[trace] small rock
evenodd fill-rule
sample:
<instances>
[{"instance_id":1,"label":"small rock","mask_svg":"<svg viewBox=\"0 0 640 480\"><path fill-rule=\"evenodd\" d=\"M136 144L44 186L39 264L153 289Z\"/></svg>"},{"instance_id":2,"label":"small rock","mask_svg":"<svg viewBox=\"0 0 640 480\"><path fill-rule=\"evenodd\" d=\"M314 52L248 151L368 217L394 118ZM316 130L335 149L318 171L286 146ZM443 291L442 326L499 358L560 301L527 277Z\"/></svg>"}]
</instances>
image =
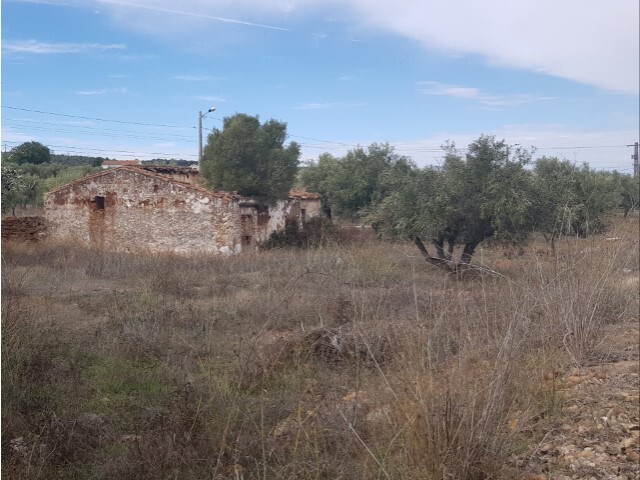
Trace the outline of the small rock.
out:
<instances>
[{"instance_id":1,"label":"small rock","mask_svg":"<svg viewBox=\"0 0 640 480\"><path fill-rule=\"evenodd\" d=\"M593 458L594 456L594 452L592 448L588 447L575 455L579 458L587 459L588 458Z\"/></svg>"},{"instance_id":2,"label":"small rock","mask_svg":"<svg viewBox=\"0 0 640 480\"><path fill-rule=\"evenodd\" d=\"M613 456L621 454L621 450L620 446L615 445L611 444L608 444L605 448L606 453Z\"/></svg>"},{"instance_id":3,"label":"small rock","mask_svg":"<svg viewBox=\"0 0 640 480\"><path fill-rule=\"evenodd\" d=\"M627 453L625 457L627 461L633 462L636 463L640 462L640 454L639 452L634 450Z\"/></svg>"},{"instance_id":4,"label":"small rock","mask_svg":"<svg viewBox=\"0 0 640 480\"><path fill-rule=\"evenodd\" d=\"M639 439L635 437L628 437L621 441L620 445L622 449L626 449L633 446L640 446L639 443Z\"/></svg>"},{"instance_id":5,"label":"small rock","mask_svg":"<svg viewBox=\"0 0 640 480\"><path fill-rule=\"evenodd\" d=\"M542 445L540 448L540 452L544 454L549 452L553 450L553 446L552 445L547 443L547 444Z\"/></svg>"}]
</instances>

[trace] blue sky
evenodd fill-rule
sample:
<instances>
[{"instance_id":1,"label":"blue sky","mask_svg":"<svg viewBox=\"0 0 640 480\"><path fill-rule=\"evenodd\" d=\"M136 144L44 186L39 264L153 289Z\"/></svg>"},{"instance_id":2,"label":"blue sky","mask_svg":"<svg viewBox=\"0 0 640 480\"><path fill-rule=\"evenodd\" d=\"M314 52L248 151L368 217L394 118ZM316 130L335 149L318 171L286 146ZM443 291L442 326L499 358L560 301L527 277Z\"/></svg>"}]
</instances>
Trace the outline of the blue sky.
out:
<instances>
[{"instance_id":1,"label":"blue sky","mask_svg":"<svg viewBox=\"0 0 640 480\"><path fill-rule=\"evenodd\" d=\"M2 0L2 144L8 149L24 141L35 140L50 146L55 153L76 153L122 159L178 158L197 159L197 113L215 105L216 111L204 117L204 133L220 126L222 118L238 112L286 121L291 138L302 145L302 160L312 160L325 151L339 156L354 146L386 141L421 165L438 163L443 155L439 147L448 139L463 147L483 133L537 150L537 155L552 155L602 168L631 172L630 145L639 137L639 2L635 0L529 0L455 0L444 2L412 0L66 0Z\"/></svg>"}]
</instances>

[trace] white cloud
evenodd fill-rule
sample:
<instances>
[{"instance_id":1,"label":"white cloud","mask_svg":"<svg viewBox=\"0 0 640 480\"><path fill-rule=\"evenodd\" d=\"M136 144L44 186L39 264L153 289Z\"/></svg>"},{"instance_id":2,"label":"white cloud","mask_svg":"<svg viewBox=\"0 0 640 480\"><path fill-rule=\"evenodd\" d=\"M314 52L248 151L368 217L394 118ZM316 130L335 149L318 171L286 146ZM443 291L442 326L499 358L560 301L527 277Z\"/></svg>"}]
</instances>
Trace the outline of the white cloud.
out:
<instances>
[{"instance_id":1,"label":"white cloud","mask_svg":"<svg viewBox=\"0 0 640 480\"><path fill-rule=\"evenodd\" d=\"M84 90L76 91L75 94L83 96L102 95L109 93L128 93L128 90L125 86L120 88L108 89L88 90Z\"/></svg>"},{"instance_id":2,"label":"white cloud","mask_svg":"<svg viewBox=\"0 0 640 480\"><path fill-rule=\"evenodd\" d=\"M287 28L242 20L238 19L209 14L202 11L204 9L199 7L207 7L206 2L184 2L187 8L177 9L173 8L174 2L170 1L161 2L145 0L132 2L117 0L94 0L95 2L105 6L145 10L156 13L167 14L175 16L182 16L233 24L275 30L288 31ZM210 5L215 9L219 5ZM165 8L162 3L168 4Z\"/></svg>"},{"instance_id":3,"label":"white cloud","mask_svg":"<svg viewBox=\"0 0 640 480\"><path fill-rule=\"evenodd\" d=\"M175 75L173 78L184 81L195 82L200 82L216 80L220 79L220 77L215 77L208 75L206 75L180 74L182 75Z\"/></svg>"},{"instance_id":4,"label":"white cloud","mask_svg":"<svg viewBox=\"0 0 640 480\"><path fill-rule=\"evenodd\" d=\"M221 96L196 96L195 99L200 100L208 102L223 102L223 103L228 101L227 99Z\"/></svg>"},{"instance_id":5,"label":"white cloud","mask_svg":"<svg viewBox=\"0 0 640 480\"><path fill-rule=\"evenodd\" d=\"M102 89L98 90L88 90L76 91L75 94L78 95L88 96L97 95L102 95L106 93L106 89Z\"/></svg>"},{"instance_id":6,"label":"white cloud","mask_svg":"<svg viewBox=\"0 0 640 480\"><path fill-rule=\"evenodd\" d=\"M99 5L102 10L122 24L161 36L168 30L194 31L194 21L211 21L297 33L292 23L305 17L320 19L322 10L349 22L349 34L355 29L390 32L417 41L430 51L439 51L449 56L477 55L492 64L551 75L617 92L637 94L640 87L640 47L638 43L640 7L638 0L617 0L610 2L599 0L540 0L524 2L509 0L453 0L445 2L427 2L423 0L280 0L247 0L240 2L229 0L182 0L178 9L174 0L65 0L64 3L87 7ZM157 21L160 15L171 19L160 29Z\"/></svg>"},{"instance_id":7,"label":"white cloud","mask_svg":"<svg viewBox=\"0 0 640 480\"><path fill-rule=\"evenodd\" d=\"M534 2L514 2L510 0L460 0L445 2L426 2L418 0L399 0L384 2L371 2L367 0L351 0L363 21L373 28L387 30L417 40L428 49L436 49L455 54L463 53L480 55L493 63L545 73L614 91L637 94L639 87L639 53L638 30L639 2L635 0L620 0L604 3L600 0L538 0Z\"/></svg>"},{"instance_id":8,"label":"white cloud","mask_svg":"<svg viewBox=\"0 0 640 480\"><path fill-rule=\"evenodd\" d=\"M3 40L2 45L2 49L9 53L34 54L81 54L95 52L101 52L111 50L121 50L126 49L126 44L107 44L85 43L51 43L41 42L31 39L29 40Z\"/></svg>"},{"instance_id":9,"label":"white cloud","mask_svg":"<svg viewBox=\"0 0 640 480\"><path fill-rule=\"evenodd\" d=\"M489 108L500 108L515 107L536 102L557 100L557 97L543 96L528 94L493 95L474 87L467 87L443 84L438 82L430 81L419 82L418 91L427 95L446 96L471 100Z\"/></svg>"},{"instance_id":10,"label":"white cloud","mask_svg":"<svg viewBox=\"0 0 640 480\"><path fill-rule=\"evenodd\" d=\"M616 0L610 3L599 0L540 0L516 3L512 0L455 0L444 2L426 2L422 0L342 0L291 0L283 1L261 0L231 1L181 0L179 9L174 8L175 0L93 0L121 21L126 21L127 15L136 14L138 28L143 28L142 13L171 15L171 28L175 28L182 21L192 27L189 19L210 20L249 26L295 32L295 28L284 28L287 21L307 16L317 18L321 8L369 30L391 32L420 42L426 49L440 51L449 55L479 55L490 63L547 74L614 91L637 94L639 89L639 62L638 21L640 6L638 0ZM278 20L276 25L250 21L254 19L263 20L270 17ZM156 30L157 34L162 34L162 28Z\"/></svg>"},{"instance_id":11,"label":"white cloud","mask_svg":"<svg viewBox=\"0 0 640 480\"><path fill-rule=\"evenodd\" d=\"M418 90L422 93L433 95L457 97L458 98L475 99L481 96L481 92L478 88L448 85L432 81L427 81L422 83L421 81Z\"/></svg>"},{"instance_id":12,"label":"white cloud","mask_svg":"<svg viewBox=\"0 0 640 480\"><path fill-rule=\"evenodd\" d=\"M366 103L346 103L336 102L314 103L313 102L304 104L294 107L294 108L298 110L317 109L327 109L346 108L359 107L366 106Z\"/></svg>"}]
</instances>

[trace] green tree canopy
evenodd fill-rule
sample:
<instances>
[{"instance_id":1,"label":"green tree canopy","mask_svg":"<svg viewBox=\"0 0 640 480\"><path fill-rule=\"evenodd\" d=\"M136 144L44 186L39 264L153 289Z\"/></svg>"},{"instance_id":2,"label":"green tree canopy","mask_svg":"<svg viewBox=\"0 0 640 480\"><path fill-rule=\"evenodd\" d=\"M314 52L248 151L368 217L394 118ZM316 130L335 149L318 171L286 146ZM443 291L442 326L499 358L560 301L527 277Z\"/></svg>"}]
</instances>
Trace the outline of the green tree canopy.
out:
<instances>
[{"instance_id":1,"label":"green tree canopy","mask_svg":"<svg viewBox=\"0 0 640 480\"><path fill-rule=\"evenodd\" d=\"M233 116L224 118L223 130L214 129L209 136L203 155L201 173L213 190L236 191L242 195L253 196L264 202L272 203L280 199L286 199L296 177L300 153L298 143L292 142L285 146L286 135L286 124L273 119L261 124L259 118L240 113Z\"/></svg>"},{"instance_id":2,"label":"green tree canopy","mask_svg":"<svg viewBox=\"0 0 640 480\"><path fill-rule=\"evenodd\" d=\"M324 200L326 209L339 216L349 218L356 218L361 214L373 203L385 195L385 184L384 177L394 171L399 174L413 170L415 166L409 158L396 154L389 144L374 144L366 148L359 147L349 151L343 158L337 158L327 153L321 155L318 160L305 167L301 175L302 184L309 190L321 194Z\"/></svg>"},{"instance_id":3,"label":"green tree canopy","mask_svg":"<svg viewBox=\"0 0 640 480\"><path fill-rule=\"evenodd\" d=\"M491 136L482 136L469 145L467 154L463 157L456 150L454 145L445 146L446 157L442 167L427 167L415 172L403 172L393 180L395 185L370 214L369 221L377 223L382 234L411 238L428 261L448 269L456 269L461 264L469 263L477 247L481 242L490 238L503 243L517 244L524 241L528 233L528 212L530 205L530 186L529 175L524 167L530 160L531 153L519 148L510 159L507 155L507 145ZM460 259L454 259L456 246L461 246ZM435 256L429 252L427 245L431 245L435 250Z\"/></svg>"},{"instance_id":4,"label":"green tree canopy","mask_svg":"<svg viewBox=\"0 0 640 480\"><path fill-rule=\"evenodd\" d=\"M49 148L39 142L32 141L26 142L12 149L10 153L10 161L17 164L22 164L26 163L33 164L49 163L51 160L51 153Z\"/></svg>"},{"instance_id":5,"label":"green tree canopy","mask_svg":"<svg viewBox=\"0 0 640 480\"><path fill-rule=\"evenodd\" d=\"M10 210L14 216L16 206L28 203L32 199L37 195L38 178L30 175L26 175L20 172L16 166L10 164L1 166L1 182L2 186L1 190L2 196L1 201L3 213Z\"/></svg>"},{"instance_id":6,"label":"green tree canopy","mask_svg":"<svg viewBox=\"0 0 640 480\"><path fill-rule=\"evenodd\" d=\"M543 234L554 249L556 239L562 235L576 235L585 236L602 232L606 227L611 214L618 208L623 208L626 214L633 206L634 200L630 177L608 172L592 170L586 165L579 167L567 160L562 161L554 157L542 157L536 161L533 171L532 183L533 189L531 216L531 228Z\"/></svg>"}]
</instances>

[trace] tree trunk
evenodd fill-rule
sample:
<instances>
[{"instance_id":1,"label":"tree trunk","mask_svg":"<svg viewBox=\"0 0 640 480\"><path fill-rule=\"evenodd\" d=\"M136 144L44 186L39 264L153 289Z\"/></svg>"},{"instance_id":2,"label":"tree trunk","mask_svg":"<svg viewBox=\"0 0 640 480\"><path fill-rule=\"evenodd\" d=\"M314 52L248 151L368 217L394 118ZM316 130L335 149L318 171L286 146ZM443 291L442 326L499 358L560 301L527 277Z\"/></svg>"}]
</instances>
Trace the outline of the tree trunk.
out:
<instances>
[{"instance_id":1,"label":"tree trunk","mask_svg":"<svg viewBox=\"0 0 640 480\"><path fill-rule=\"evenodd\" d=\"M477 246L479 242L469 242L465 244L461 258L460 262L463 264L468 265L470 262Z\"/></svg>"},{"instance_id":2,"label":"tree trunk","mask_svg":"<svg viewBox=\"0 0 640 480\"><path fill-rule=\"evenodd\" d=\"M427 262L439 267L446 271L451 272L455 271L455 270L448 261L444 259L431 256L428 251L426 247L422 241L419 237L415 237L414 242L420 252Z\"/></svg>"},{"instance_id":3,"label":"tree trunk","mask_svg":"<svg viewBox=\"0 0 640 480\"><path fill-rule=\"evenodd\" d=\"M439 239L435 239L431 242L434 244L438 258L446 261L446 257L444 251L444 240L441 238L437 238Z\"/></svg>"}]
</instances>

